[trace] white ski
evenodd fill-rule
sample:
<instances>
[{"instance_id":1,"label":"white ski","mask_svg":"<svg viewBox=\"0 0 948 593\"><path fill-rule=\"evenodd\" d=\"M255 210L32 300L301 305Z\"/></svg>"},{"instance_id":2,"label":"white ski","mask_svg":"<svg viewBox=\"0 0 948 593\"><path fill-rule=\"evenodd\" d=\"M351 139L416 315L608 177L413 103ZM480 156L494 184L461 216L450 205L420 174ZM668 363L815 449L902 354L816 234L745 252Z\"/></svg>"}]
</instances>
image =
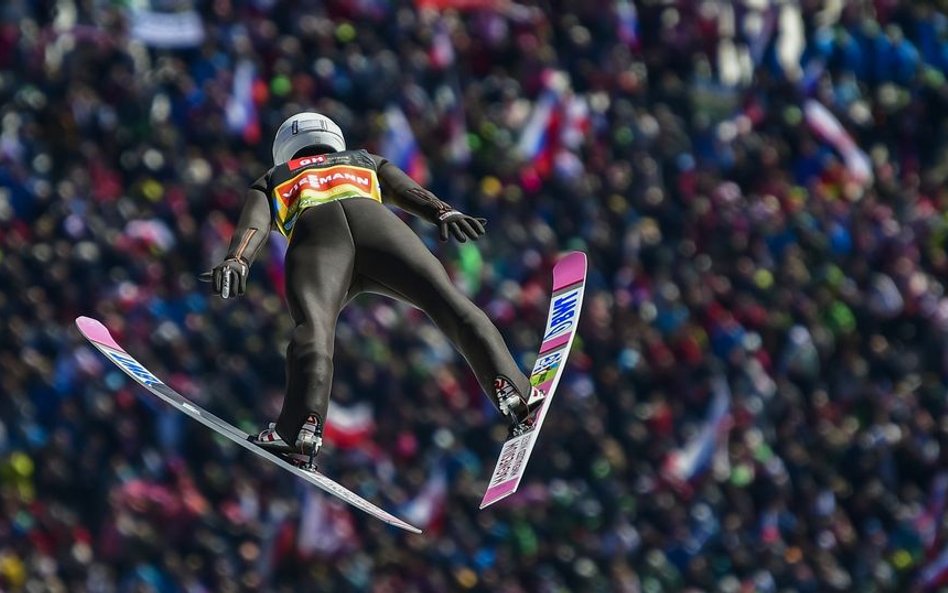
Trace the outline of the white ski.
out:
<instances>
[{"instance_id":1,"label":"white ski","mask_svg":"<svg viewBox=\"0 0 948 593\"><path fill-rule=\"evenodd\" d=\"M76 324L81 333L100 351L122 370L150 392L184 413L244 448L369 514L389 524L413 533L422 533L419 529L386 512L330 479L317 472L302 469L248 441L248 434L203 409L167 386L121 347L102 323L89 317L77 317Z\"/></svg>"},{"instance_id":2,"label":"white ski","mask_svg":"<svg viewBox=\"0 0 948 593\"><path fill-rule=\"evenodd\" d=\"M537 412L534 424L528 431L505 441L488 487L480 505L482 509L514 493L518 488L564 368L577 328L582 305L587 266L585 254L581 252L570 252L558 261L553 270L553 291L548 318L538 357L530 377L530 383L546 393L545 401Z\"/></svg>"}]
</instances>

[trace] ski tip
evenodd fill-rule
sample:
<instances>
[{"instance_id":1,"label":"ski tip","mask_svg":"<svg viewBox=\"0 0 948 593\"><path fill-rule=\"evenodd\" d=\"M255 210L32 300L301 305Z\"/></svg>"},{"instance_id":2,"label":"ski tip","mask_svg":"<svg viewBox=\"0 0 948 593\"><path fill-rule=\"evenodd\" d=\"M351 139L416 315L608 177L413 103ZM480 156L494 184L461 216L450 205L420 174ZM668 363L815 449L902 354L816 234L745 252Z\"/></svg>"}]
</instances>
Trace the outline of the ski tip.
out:
<instances>
[{"instance_id":1,"label":"ski tip","mask_svg":"<svg viewBox=\"0 0 948 593\"><path fill-rule=\"evenodd\" d=\"M75 319L75 323L78 328L85 333L85 332L98 330L100 328L104 330L104 326L98 320L84 316L80 316Z\"/></svg>"},{"instance_id":2,"label":"ski tip","mask_svg":"<svg viewBox=\"0 0 948 593\"><path fill-rule=\"evenodd\" d=\"M578 251L573 251L567 253L559 259L554 268L553 273L555 286L563 286L573 284L584 280L586 275L587 261L586 254Z\"/></svg>"},{"instance_id":3,"label":"ski tip","mask_svg":"<svg viewBox=\"0 0 948 593\"><path fill-rule=\"evenodd\" d=\"M584 269L586 266L587 255L583 252L577 251L566 252L557 262L555 268L570 268L575 267Z\"/></svg>"},{"instance_id":4,"label":"ski tip","mask_svg":"<svg viewBox=\"0 0 948 593\"><path fill-rule=\"evenodd\" d=\"M423 534L422 530L392 515L385 513L386 516L382 517L376 517L383 520L387 524L411 533L418 534Z\"/></svg>"},{"instance_id":5,"label":"ski tip","mask_svg":"<svg viewBox=\"0 0 948 593\"><path fill-rule=\"evenodd\" d=\"M75 323L80 332L89 340L112 348L121 351L123 350L115 341L106 327L99 321L89 317L81 316L76 318Z\"/></svg>"}]
</instances>

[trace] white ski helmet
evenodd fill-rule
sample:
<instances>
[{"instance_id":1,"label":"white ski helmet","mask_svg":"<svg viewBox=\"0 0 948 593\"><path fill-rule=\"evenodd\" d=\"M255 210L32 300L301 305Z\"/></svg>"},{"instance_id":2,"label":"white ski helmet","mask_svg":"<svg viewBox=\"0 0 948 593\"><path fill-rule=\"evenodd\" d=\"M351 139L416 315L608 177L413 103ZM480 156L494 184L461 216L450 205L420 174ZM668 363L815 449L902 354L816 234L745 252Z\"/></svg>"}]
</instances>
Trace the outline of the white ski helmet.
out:
<instances>
[{"instance_id":1,"label":"white ski helmet","mask_svg":"<svg viewBox=\"0 0 948 593\"><path fill-rule=\"evenodd\" d=\"M275 165L280 165L290 160L296 152L306 147L316 145L326 146L338 152L347 150L342 131L338 125L326 116L313 112L303 112L294 115L284 121L278 130L273 141L272 152Z\"/></svg>"}]
</instances>

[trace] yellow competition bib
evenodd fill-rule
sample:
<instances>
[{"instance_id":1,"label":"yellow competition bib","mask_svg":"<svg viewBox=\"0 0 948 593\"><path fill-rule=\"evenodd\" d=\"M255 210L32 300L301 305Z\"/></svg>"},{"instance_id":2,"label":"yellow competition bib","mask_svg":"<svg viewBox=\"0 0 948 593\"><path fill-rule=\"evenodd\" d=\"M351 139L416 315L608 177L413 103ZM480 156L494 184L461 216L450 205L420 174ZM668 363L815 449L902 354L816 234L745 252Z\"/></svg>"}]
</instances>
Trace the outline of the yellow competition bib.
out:
<instances>
[{"instance_id":1,"label":"yellow competition bib","mask_svg":"<svg viewBox=\"0 0 948 593\"><path fill-rule=\"evenodd\" d=\"M324 168L308 168L275 187L273 191L273 201L276 226L282 234L289 237L301 212L310 207L333 201L356 197L365 197L381 202L381 195L376 171L367 168L349 165L337 165Z\"/></svg>"}]
</instances>

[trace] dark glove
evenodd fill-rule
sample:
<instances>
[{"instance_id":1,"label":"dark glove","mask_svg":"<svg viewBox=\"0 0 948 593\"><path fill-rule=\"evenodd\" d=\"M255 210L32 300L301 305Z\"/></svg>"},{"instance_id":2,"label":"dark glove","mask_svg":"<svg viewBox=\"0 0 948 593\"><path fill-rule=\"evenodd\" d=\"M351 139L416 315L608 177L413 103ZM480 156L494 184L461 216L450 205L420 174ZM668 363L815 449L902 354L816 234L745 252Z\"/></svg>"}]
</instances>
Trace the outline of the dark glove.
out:
<instances>
[{"instance_id":1,"label":"dark glove","mask_svg":"<svg viewBox=\"0 0 948 593\"><path fill-rule=\"evenodd\" d=\"M438 222L441 241L447 241L449 233L458 241L464 243L468 238L476 241L479 237L485 233L486 219L473 217L454 210L443 213L438 218Z\"/></svg>"},{"instance_id":2,"label":"dark glove","mask_svg":"<svg viewBox=\"0 0 948 593\"><path fill-rule=\"evenodd\" d=\"M202 274L200 278L203 281L212 281L214 293L226 299L232 296L239 296L245 294L247 279L249 272L249 265L242 258L228 258L210 272Z\"/></svg>"}]
</instances>

